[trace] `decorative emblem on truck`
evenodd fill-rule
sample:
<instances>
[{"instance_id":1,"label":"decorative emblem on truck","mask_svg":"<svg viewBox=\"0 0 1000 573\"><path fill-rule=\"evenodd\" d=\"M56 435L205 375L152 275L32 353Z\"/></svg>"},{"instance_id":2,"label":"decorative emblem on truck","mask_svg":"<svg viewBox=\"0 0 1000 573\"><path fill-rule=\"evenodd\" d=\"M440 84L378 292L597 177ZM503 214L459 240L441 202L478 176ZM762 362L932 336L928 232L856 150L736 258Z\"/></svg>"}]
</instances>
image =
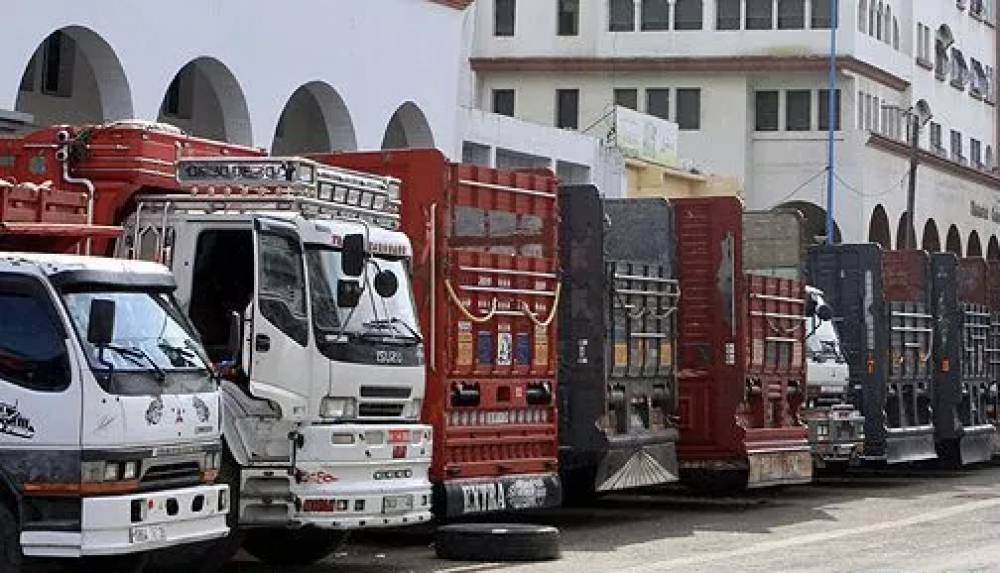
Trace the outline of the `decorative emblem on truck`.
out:
<instances>
[{"instance_id":1,"label":"decorative emblem on truck","mask_svg":"<svg viewBox=\"0 0 1000 573\"><path fill-rule=\"evenodd\" d=\"M20 438L30 439L34 437L35 431L30 419L20 413L17 401L13 405L4 402L0 402L0 433Z\"/></svg>"},{"instance_id":2,"label":"decorative emblem on truck","mask_svg":"<svg viewBox=\"0 0 1000 573\"><path fill-rule=\"evenodd\" d=\"M146 410L145 417L148 425L158 425L162 420L164 405L161 397L156 397L151 402Z\"/></svg>"},{"instance_id":3,"label":"decorative emblem on truck","mask_svg":"<svg viewBox=\"0 0 1000 573\"><path fill-rule=\"evenodd\" d=\"M208 421L210 414L209 408L201 398L195 395L192 400L197 419L201 423L205 423Z\"/></svg>"}]
</instances>

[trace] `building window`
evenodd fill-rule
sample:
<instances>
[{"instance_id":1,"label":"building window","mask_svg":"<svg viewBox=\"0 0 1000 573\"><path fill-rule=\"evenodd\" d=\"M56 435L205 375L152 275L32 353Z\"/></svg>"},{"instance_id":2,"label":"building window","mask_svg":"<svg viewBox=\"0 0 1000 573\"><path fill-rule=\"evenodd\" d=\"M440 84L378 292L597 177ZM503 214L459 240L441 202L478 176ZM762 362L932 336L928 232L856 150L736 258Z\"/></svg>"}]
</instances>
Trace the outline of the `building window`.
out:
<instances>
[{"instance_id":1,"label":"building window","mask_svg":"<svg viewBox=\"0 0 1000 573\"><path fill-rule=\"evenodd\" d=\"M970 158L972 165L978 169L982 169L983 167L981 141L974 139L970 139Z\"/></svg>"},{"instance_id":2,"label":"building window","mask_svg":"<svg viewBox=\"0 0 1000 573\"><path fill-rule=\"evenodd\" d=\"M930 142L932 151L939 154L943 154L942 126L936 122L932 122L930 126Z\"/></svg>"},{"instance_id":3,"label":"building window","mask_svg":"<svg viewBox=\"0 0 1000 573\"><path fill-rule=\"evenodd\" d=\"M786 129L789 131L809 131L811 127L811 112L812 92L808 90L790 90L786 92Z\"/></svg>"},{"instance_id":4,"label":"building window","mask_svg":"<svg viewBox=\"0 0 1000 573\"><path fill-rule=\"evenodd\" d=\"M969 76L969 70L963 54L958 48L952 48L951 53L951 85L958 89L964 90Z\"/></svg>"},{"instance_id":5,"label":"building window","mask_svg":"<svg viewBox=\"0 0 1000 573\"><path fill-rule=\"evenodd\" d=\"M879 116L880 105L880 101L878 97L873 97L872 106L872 131L877 133L880 131L879 126L880 117Z\"/></svg>"},{"instance_id":6,"label":"building window","mask_svg":"<svg viewBox=\"0 0 1000 573\"><path fill-rule=\"evenodd\" d=\"M515 35L516 5L516 0L494 0L494 36L507 37Z\"/></svg>"},{"instance_id":7,"label":"building window","mask_svg":"<svg viewBox=\"0 0 1000 573\"><path fill-rule=\"evenodd\" d=\"M805 0L778 0L778 29L803 29L805 26Z\"/></svg>"},{"instance_id":8,"label":"building window","mask_svg":"<svg viewBox=\"0 0 1000 573\"><path fill-rule=\"evenodd\" d=\"M641 9L641 29L645 31L669 30L670 26L670 4L668 0L642 0Z\"/></svg>"},{"instance_id":9,"label":"building window","mask_svg":"<svg viewBox=\"0 0 1000 573\"><path fill-rule=\"evenodd\" d=\"M858 30L862 33L867 33L867 28L866 24L867 20L867 13L868 7L867 0L859 0L858 9L858 24L857 22Z\"/></svg>"},{"instance_id":10,"label":"building window","mask_svg":"<svg viewBox=\"0 0 1000 573\"><path fill-rule=\"evenodd\" d=\"M819 130L826 130L830 129L829 105L829 90L819 90L819 119L818 126ZM835 91L834 100L834 108L833 129L837 131L841 130L841 92L839 89Z\"/></svg>"},{"instance_id":11,"label":"building window","mask_svg":"<svg viewBox=\"0 0 1000 573\"><path fill-rule=\"evenodd\" d=\"M755 127L756 131L777 131L779 127L779 91L759 91L755 93Z\"/></svg>"},{"instance_id":12,"label":"building window","mask_svg":"<svg viewBox=\"0 0 1000 573\"><path fill-rule=\"evenodd\" d=\"M635 8L633 0L609 0L609 32L631 32L635 30Z\"/></svg>"},{"instance_id":13,"label":"building window","mask_svg":"<svg viewBox=\"0 0 1000 573\"><path fill-rule=\"evenodd\" d=\"M620 88L618 89L614 89L613 95L615 105L625 107L634 110L638 110L638 90L633 88Z\"/></svg>"},{"instance_id":14,"label":"building window","mask_svg":"<svg viewBox=\"0 0 1000 573\"><path fill-rule=\"evenodd\" d=\"M579 32L579 0L558 0L558 27L557 34L560 36L576 36Z\"/></svg>"},{"instance_id":15,"label":"building window","mask_svg":"<svg viewBox=\"0 0 1000 573\"><path fill-rule=\"evenodd\" d=\"M865 127L864 118L864 110L865 106L864 104L866 97L863 91L858 91L856 102L857 120L857 129L862 131Z\"/></svg>"},{"instance_id":16,"label":"building window","mask_svg":"<svg viewBox=\"0 0 1000 573\"><path fill-rule=\"evenodd\" d=\"M669 111L670 95L670 90L665 88L660 89L646 89L646 113L665 120L669 120L670 116Z\"/></svg>"},{"instance_id":17,"label":"building window","mask_svg":"<svg viewBox=\"0 0 1000 573\"><path fill-rule=\"evenodd\" d=\"M566 129L578 129L579 125L579 90L575 89L559 89L556 94L556 127Z\"/></svg>"},{"instance_id":18,"label":"building window","mask_svg":"<svg viewBox=\"0 0 1000 573\"><path fill-rule=\"evenodd\" d=\"M43 44L42 57L43 66L42 71L41 90L43 94L70 98L72 94L72 82L74 66L75 42L64 33L58 31L51 34Z\"/></svg>"},{"instance_id":19,"label":"building window","mask_svg":"<svg viewBox=\"0 0 1000 573\"><path fill-rule=\"evenodd\" d=\"M772 0L746 0L746 19L745 28L748 30L767 30L773 28L773 4Z\"/></svg>"},{"instance_id":20,"label":"building window","mask_svg":"<svg viewBox=\"0 0 1000 573\"><path fill-rule=\"evenodd\" d=\"M892 44L894 49L898 51L900 47L900 31L898 19L894 18L893 21L893 39Z\"/></svg>"},{"instance_id":21,"label":"building window","mask_svg":"<svg viewBox=\"0 0 1000 573\"><path fill-rule=\"evenodd\" d=\"M33 55L29 60L19 86L19 91L24 91L29 92L34 91L35 87L36 63L36 57Z\"/></svg>"},{"instance_id":22,"label":"building window","mask_svg":"<svg viewBox=\"0 0 1000 573\"><path fill-rule=\"evenodd\" d=\"M741 0L717 0L717 15L716 28L719 30L739 30L741 21Z\"/></svg>"},{"instance_id":23,"label":"building window","mask_svg":"<svg viewBox=\"0 0 1000 573\"><path fill-rule=\"evenodd\" d=\"M950 134L951 138L951 160L959 162L964 162L963 149L962 150L963 145L962 134L955 130L951 130Z\"/></svg>"},{"instance_id":24,"label":"building window","mask_svg":"<svg viewBox=\"0 0 1000 573\"><path fill-rule=\"evenodd\" d=\"M674 9L675 11L674 19L675 17L674 28L677 30L701 30L703 27L703 4L702 0L676 0Z\"/></svg>"},{"instance_id":25,"label":"building window","mask_svg":"<svg viewBox=\"0 0 1000 573\"><path fill-rule=\"evenodd\" d=\"M493 113L513 117L515 114L515 90L511 89L494 89L492 92L492 107Z\"/></svg>"},{"instance_id":26,"label":"building window","mask_svg":"<svg viewBox=\"0 0 1000 573\"><path fill-rule=\"evenodd\" d=\"M994 163L993 148L988 144L985 149L984 168L989 171L993 170L995 166Z\"/></svg>"},{"instance_id":27,"label":"building window","mask_svg":"<svg viewBox=\"0 0 1000 573\"><path fill-rule=\"evenodd\" d=\"M700 101L701 90L697 88L682 88L677 90L677 122L680 130L700 130L701 100Z\"/></svg>"},{"instance_id":28,"label":"building window","mask_svg":"<svg viewBox=\"0 0 1000 573\"><path fill-rule=\"evenodd\" d=\"M940 39L935 41L935 74L937 79L943 81L947 79L948 65L949 64L947 51Z\"/></svg>"},{"instance_id":29,"label":"building window","mask_svg":"<svg viewBox=\"0 0 1000 573\"><path fill-rule=\"evenodd\" d=\"M833 20L838 14L831 12L831 10L839 10L836 0L812 0L811 7L811 29L831 29Z\"/></svg>"}]
</instances>

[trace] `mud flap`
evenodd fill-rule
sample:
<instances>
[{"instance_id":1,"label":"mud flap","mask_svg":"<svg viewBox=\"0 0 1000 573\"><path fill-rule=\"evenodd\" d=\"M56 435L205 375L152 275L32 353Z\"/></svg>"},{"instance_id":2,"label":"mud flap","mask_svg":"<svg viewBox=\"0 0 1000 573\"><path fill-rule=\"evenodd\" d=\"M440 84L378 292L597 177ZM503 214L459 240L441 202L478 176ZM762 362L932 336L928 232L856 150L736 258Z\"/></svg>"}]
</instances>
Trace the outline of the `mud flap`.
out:
<instances>
[{"instance_id":1,"label":"mud flap","mask_svg":"<svg viewBox=\"0 0 1000 573\"><path fill-rule=\"evenodd\" d=\"M601 492L641 487L678 481L678 464L674 442L646 445L636 448L611 449L602 458L599 464L595 481L595 490Z\"/></svg>"},{"instance_id":2,"label":"mud flap","mask_svg":"<svg viewBox=\"0 0 1000 573\"><path fill-rule=\"evenodd\" d=\"M960 440L960 447L961 463L965 465L979 463L988 461L992 458L994 438L997 432L992 425L969 427L964 428L964 434Z\"/></svg>"},{"instance_id":3,"label":"mud flap","mask_svg":"<svg viewBox=\"0 0 1000 573\"><path fill-rule=\"evenodd\" d=\"M933 459L937 458L933 426L923 426L901 429L888 429L885 444L886 463L891 464Z\"/></svg>"},{"instance_id":4,"label":"mud flap","mask_svg":"<svg viewBox=\"0 0 1000 573\"><path fill-rule=\"evenodd\" d=\"M435 484L435 513L440 516L443 502L444 514L447 518L493 512L510 512L555 507L562 504L562 486L558 474L531 474L516 476L455 481L443 484Z\"/></svg>"},{"instance_id":5,"label":"mud flap","mask_svg":"<svg viewBox=\"0 0 1000 573\"><path fill-rule=\"evenodd\" d=\"M812 455L808 449L773 452L750 453L748 457L749 461L749 474L747 488L758 488L782 485L805 484L811 482L813 473Z\"/></svg>"}]
</instances>

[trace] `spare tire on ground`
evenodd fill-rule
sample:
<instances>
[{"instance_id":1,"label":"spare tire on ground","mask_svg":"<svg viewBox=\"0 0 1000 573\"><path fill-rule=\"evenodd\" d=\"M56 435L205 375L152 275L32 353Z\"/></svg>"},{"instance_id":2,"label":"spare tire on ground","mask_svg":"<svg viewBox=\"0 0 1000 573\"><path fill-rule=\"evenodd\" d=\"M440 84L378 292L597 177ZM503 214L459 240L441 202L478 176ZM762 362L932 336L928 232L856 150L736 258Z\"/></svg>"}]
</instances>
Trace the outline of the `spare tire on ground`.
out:
<instances>
[{"instance_id":1,"label":"spare tire on ground","mask_svg":"<svg viewBox=\"0 0 1000 573\"><path fill-rule=\"evenodd\" d=\"M497 562L514 561L537 561L558 559L560 555L559 540L559 531L556 527L525 524L501 524L475 523L471 524L451 524L437 528L435 546L438 558L460 561Z\"/></svg>"}]
</instances>

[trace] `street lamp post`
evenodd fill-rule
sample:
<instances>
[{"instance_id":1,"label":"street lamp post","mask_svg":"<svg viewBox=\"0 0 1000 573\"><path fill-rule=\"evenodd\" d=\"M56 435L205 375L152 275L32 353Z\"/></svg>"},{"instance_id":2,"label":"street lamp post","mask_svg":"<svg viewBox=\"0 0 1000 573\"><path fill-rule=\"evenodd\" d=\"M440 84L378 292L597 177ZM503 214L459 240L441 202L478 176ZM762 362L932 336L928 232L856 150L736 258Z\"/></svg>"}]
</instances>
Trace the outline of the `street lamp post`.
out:
<instances>
[{"instance_id":1,"label":"street lamp post","mask_svg":"<svg viewBox=\"0 0 1000 573\"><path fill-rule=\"evenodd\" d=\"M906 226L904 231L905 241L904 247L911 249L917 248L915 232L915 206L916 178L919 161L919 152L920 132L922 128L933 117L927 101L920 99L908 113L910 142L910 157L909 176L907 193Z\"/></svg>"}]
</instances>

